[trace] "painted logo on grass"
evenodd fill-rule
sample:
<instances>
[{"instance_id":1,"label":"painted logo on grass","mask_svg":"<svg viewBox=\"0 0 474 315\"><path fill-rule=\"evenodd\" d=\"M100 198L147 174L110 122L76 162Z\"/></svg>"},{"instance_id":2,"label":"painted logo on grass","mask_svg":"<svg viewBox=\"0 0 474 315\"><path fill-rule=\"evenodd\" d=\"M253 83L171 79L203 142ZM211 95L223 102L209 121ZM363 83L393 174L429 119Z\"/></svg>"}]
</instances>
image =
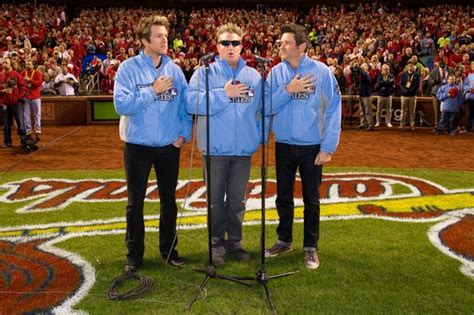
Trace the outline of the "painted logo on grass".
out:
<instances>
[{"instance_id":1,"label":"painted logo on grass","mask_svg":"<svg viewBox=\"0 0 474 315\"><path fill-rule=\"evenodd\" d=\"M444 253L462 262L461 272L474 279L474 188L450 190L436 183L413 177L385 174L351 174L330 174L325 176L320 191L322 205L321 210L322 220L351 219L372 217L390 220L420 222L439 222L429 233L430 241ZM20 278L16 277L13 266L28 266L27 260L23 261L12 258L13 264L0 263L1 284L6 291L25 292L7 297L12 300L25 296L33 300L23 312L34 312L54 308L67 312L73 312L71 307L87 293L95 281L93 268L79 256L54 248L53 244L73 237L103 234L122 234L125 230L125 218L111 218L104 220L64 222L36 225L0 227L0 238L5 240L0 246L11 249L11 257L17 257L14 253L28 248L28 257L38 262L52 256L63 262L69 262L68 268L78 271L73 284L64 287L64 292L45 304L30 294L35 289L27 284L32 280L40 292L52 290L54 284L25 269ZM69 211L68 206L74 203L109 203L126 201L127 194L125 180L98 180L94 179L76 180L31 178L1 185L0 204L20 205L13 210L20 215L36 212ZM206 204L205 185L202 180L179 181L177 189L177 199L179 203L186 203L179 222L184 228L200 228L206 225ZM260 181L251 181L248 186L247 210L245 217L246 224L259 223L261 186ZM269 180L266 192L267 220L276 222L278 218L275 210L276 184L274 180ZM301 221L303 217L303 201L300 183L298 179L295 188L295 219ZM149 202L160 202L156 183L150 182L145 199ZM158 216L145 216L146 230L158 231ZM60 268L45 268L55 280L61 282ZM0 313L9 313L2 302ZM35 243L34 239L42 239L43 244ZM43 287L36 282L44 283Z\"/></svg>"}]
</instances>

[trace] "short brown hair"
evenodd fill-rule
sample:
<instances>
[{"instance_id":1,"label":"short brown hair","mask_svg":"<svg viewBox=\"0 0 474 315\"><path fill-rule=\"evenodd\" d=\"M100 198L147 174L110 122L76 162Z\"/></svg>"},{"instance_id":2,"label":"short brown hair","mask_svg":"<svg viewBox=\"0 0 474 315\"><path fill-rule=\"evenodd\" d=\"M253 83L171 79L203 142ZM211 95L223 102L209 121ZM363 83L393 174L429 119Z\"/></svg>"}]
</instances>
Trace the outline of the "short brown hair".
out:
<instances>
[{"instance_id":1,"label":"short brown hair","mask_svg":"<svg viewBox=\"0 0 474 315\"><path fill-rule=\"evenodd\" d=\"M305 51L310 48L310 44L307 31L305 27L304 26L293 23L289 23L289 24L284 25L281 30L281 34L288 33L290 33L294 35L295 41L297 46L299 46L304 43L306 43L306 47Z\"/></svg>"},{"instance_id":2,"label":"short brown hair","mask_svg":"<svg viewBox=\"0 0 474 315\"><path fill-rule=\"evenodd\" d=\"M242 37L244 33L242 29L240 27L233 23L226 23L228 24L224 24L218 27L216 31L216 41L218 41L220 35L227 32L236 34L240 37Z\"/></svg>"},{"instance_id":3,"label":"short brown hair","mask_svg":"<svg viewBox=\"0 0 474 315\"><path fill-rule=\"evenodd\" d=\"M153 25L164 26L167 30L169 26L169 22L167 18L163 16L155 15L156 16L145 17L141 19L135 29L135 32L140 43L142 39L146 39L149 43L150 41L151 28Z\"/></svg>"}]
</instances>

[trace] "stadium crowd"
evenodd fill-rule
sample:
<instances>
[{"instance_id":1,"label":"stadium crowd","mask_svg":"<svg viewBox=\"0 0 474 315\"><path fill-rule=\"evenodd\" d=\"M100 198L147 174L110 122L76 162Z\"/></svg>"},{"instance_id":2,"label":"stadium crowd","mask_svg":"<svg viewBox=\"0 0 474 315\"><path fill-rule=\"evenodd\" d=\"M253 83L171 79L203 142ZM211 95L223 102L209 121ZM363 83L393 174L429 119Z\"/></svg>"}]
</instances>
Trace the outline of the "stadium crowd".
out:
<instances>
[{"instance_id":1,"label":"stadium crowd","mask_svg":"<svg viewBox=\"0 0 474 315\"><path fill-rule=\"evenodd\" d=\"M436 5L415 9L404 8L400 4L389 6L378 3L352 4L337 6L316 5L308 10L298 10L287 8L232 9L226 8L178 10L172 9L163 10L114 8L82 10L78 16L69 18L65 6L57 6L7 3L1 5L0 24L0 58L10 61L12 69L24 77L41 75L40 84L27 82L30 90L34 88L42 95L72 95L84 92L84 85L95 76L99 78L101 94L113 94L115 74L121 62L139 52L140 44L133 31L136 22L143 16L158 14L166 16L170 22L168 55L182 68L188 82L203 55L216 50L215 28L230 21L244 27L242 57L251 67L256 67L255 55L272 59L271 67L280 62L278 54L278 35L282 26L290 21L306 25L312 46L307 52L309 57L325 63L333 70L343 94L357 94L361 96L361 128L373 129L371 106L363 105L371 103L372 95L379 95L375 127L380 126L382 109L390 110L391 96L401 96L410 125L414 129L414 98L419 95L432 97L436 123L439 115L440 98L436 96L441 86L448 84L448 75L454 75L458 90L462 92L462 84L473 70L471 63L474 59L474 13L472 7L457 5ZM391 128L390 118L385 124Z\"/></svg>"}]
</instances>

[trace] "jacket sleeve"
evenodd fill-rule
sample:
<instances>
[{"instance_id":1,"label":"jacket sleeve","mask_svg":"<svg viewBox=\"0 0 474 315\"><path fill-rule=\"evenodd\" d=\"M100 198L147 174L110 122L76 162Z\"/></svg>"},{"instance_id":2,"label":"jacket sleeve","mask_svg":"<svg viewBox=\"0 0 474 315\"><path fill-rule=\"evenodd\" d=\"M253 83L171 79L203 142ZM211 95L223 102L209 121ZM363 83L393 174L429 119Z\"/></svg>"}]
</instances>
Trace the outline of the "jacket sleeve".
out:
<instances>
[{"instance_id":1,"label":"jacket sleeve","mask_svg":"<svg viewBox=\"0 0 474 315\"><path fill-rule=\"evenodd\" d=\"M113 96L115 109L119 115L126 115L126 116L135 114L143 110L154 102L155 98L155 94L152 86L140 89L135 85L128 71L128 64L122 64L119 68L116 76L114 92Z\"/></svg>"},{"instance_id":2,"label":"jacket sleeve","mask_svg":"<svg viewBox=\"0 0 474 315\"><path fill-rule=\"evenodd\" d=\"M443 86L439 88L437 92L436 97L441 101L443 101L447 99L448 97L448 95L446 91L446 86Z\"/></svg>"},{"instance_id":3,"label":"jacket sleeve","mask_svg":"<svg viewBox=\"0 0 474 315\"><path fill-rule=\"evenodd\" d=\"M35 71L35 74L30 82L32 87L36 88L41 86L43 80L41 72L37 71Z\"/></svg>"},{"instance_id":4,"label":"jacket sleeve","mask_svg":"<svg viewBox=\"0 0 474 315\"><path fill-rule=\"evenodd\" d=\"M321 150L333 155L338 145L341 131L341 96L337 82L333 74L332 74L328 68L327 74L322 87L323 94L327 97L327 107L324 111L324 115L322 118L324 122L324 128L321 135L323 140L321 144Z\"/></svg>"},{"instance_id":5,"label":"jacket sleeve","mask_svg":"<svg viewBox=\"0 0 474 315\"><path fill-rule=\"evenodd\" d=\"M26 95L27 89L26 85L24 81L24 78L20 75L22 74L18 74L16 78L17 84L18 94L18 98L22 98Z\"/></svg>"},{"instance_id":6,"label":"jacket sleeve","mask_svg":"<svg viewBox=\"0 0 474 315\"><path fill-rule=\"evenodd\" d=\"M407 93L406 83L407 77L404 72L401 76L400 81L400 91L402 95Z\"/></svg>"},{"instance_id":7,"label":"jacket sleeve","mask_svg":"<svg viewBox=\"0 0 474 315\"><path fill-rule=\"evenodd\" d=\"M265 115L274 115L281 111L284 107L290 103L291 99L291 95L285 90L286 82L281 82L283 81L278 79L273 68L270 73L267 77L265 85L265 98L268 102L268 103L265 109Z\"/></svg>"},{"instance_id":8,"label":"jacket sleeve","mask_svg":"<svg viewBox=\"0 0 474 315\"><path fill-rule=\"evenodd\" d=\"M377 92L381 92L380 91L382 87L382 76L380 73L377 77L376 82L374 87Z\"/></svg>"},{"instance_id":9,"label":"jacket sleeve","mask_svg":"<svg viewBox=\"0 0 474 315\"><path fill-rule=\"evenodd\" d=\"M471 83L469 77L469 76L464 80L463 87L463 94L466 99L474 99L474 95L471 91Z\"/></svg>"},{"instance_id":10,"label":"jacket sleeve","mask_svg":"<svg viewBox=\"0 0 474 315\"><path fill-rule=\"evenodd\" d=\"M180 94L180 98L178 103L179 105L179 118L181 123L181 127L180 136L184 137L187 143L191 138L192 128L192 116L187 113L186 108L186 94L188 86L186 80L182 71L178 69L175 77L179 82L181 87L182 93Z\"/></svg>"},{"instance_id":11,"label":"jacket sleeve","mask_svg":"<svg viewBox=\"0 0 474 315\"><path fill-rule=\"evenodd\" d=\"M205 67L201 67L196 70L191 78L186 94L186 102L187 104L186 109L189 114L196 114L202 116L206 115L206 92ZM224 90L224 86L220 87L211 87L212 78L210 73L209 80L209 84L210 88L209 93L209 115L211 116L219 113L232 104L232 103Z\"/></svg>"}]
</instances>

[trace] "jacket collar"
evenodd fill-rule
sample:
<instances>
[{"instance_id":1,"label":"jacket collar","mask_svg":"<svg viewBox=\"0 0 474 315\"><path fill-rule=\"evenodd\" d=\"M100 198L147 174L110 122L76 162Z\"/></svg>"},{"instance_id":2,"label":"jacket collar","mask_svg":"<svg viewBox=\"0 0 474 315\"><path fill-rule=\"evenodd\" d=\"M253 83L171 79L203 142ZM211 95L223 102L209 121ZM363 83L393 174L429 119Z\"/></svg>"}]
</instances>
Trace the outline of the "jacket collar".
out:
<instances>
[{"instance_id":1,"label":"jacket collar","mask_svg":"<svg viewBox=\"0 0 474 315\"><path fill-rule=\"evenodd\" d=\"M216 57L215 58L216 62L220 67L224 68L227 73L231 76L233 76L233 72L228 62L227 61L222 59L218 56ZM240 56L239 59L237 67L236 74L236 75L246 66L246 62Z\"/></svg>"},{"instance_id":2,"label":"jacket collar","mask_svg":"<svg viewBox=\"0 0 474 315\"><path fill-rule=\"evenodd\" d=\"M155 68L153 64L152 59L151 57L145 54L143 49L141 49L139 54L139 58L144 61L147 65L153 68ZM161 67L163 67L166 63L170 61L171 59L169 56L165 55L161 55L162 60L161 63Z\"/></svg>"}]
</instances>

